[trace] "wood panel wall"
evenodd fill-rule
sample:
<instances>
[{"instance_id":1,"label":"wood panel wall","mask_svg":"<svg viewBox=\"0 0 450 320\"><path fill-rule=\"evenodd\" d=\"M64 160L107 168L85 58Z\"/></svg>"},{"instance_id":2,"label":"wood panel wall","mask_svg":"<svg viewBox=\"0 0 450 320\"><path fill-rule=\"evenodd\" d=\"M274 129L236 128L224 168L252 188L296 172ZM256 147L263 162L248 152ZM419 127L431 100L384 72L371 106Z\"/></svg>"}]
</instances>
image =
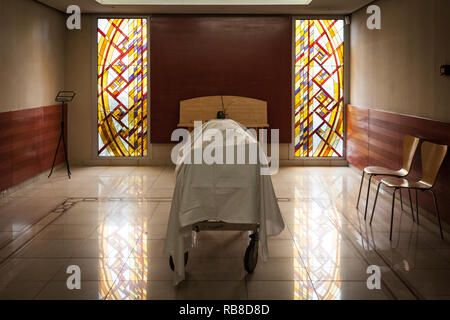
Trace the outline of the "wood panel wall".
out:
<instances>
[{"instance_id":1,"label":"wood panel wall","mask_svg":"<svg viewBox=\"0 0 450 320\"><path fill-rule=\"evenodd\" d=\"M347 124L346 152L348 162L361 169L368 166L369 153L368 144L368 123L369 111L370 110L353 106L348 106L346 118Z\"/></svg>"},{"instance_id":2,"label":"wood panel wall","mask_svg":"<svg viewBox=\"0 0 450 320\"><path fill-rule=\"evenodd\" d=\"M402 143L405 135L413 135L425 140L441 144L450 145L450 124L442 122L411 116L398 114L356 106L348 105L346 109L347 123L347 159L349 163L362 170L366 166L382 166L399 169L401 165L402 149ZM450 223L450 190L449 186L450 176L450 155L448 154L441 169L435 189L437 194L441 216L444 220ZM427 193L419 193L421 207L432 213L435 212L431 196ZM421 175L420 145L412 167L411 178L419 179Z\"/></svg>"},{"instance_id":3,"label":"wood panel wall","mask_svg":"<svg viewBox=\"0 0 450 320\"><path fill-rule=\"evenodd\" d=\"M183 15L179 16L152 16L150 28L151 50L151 143L169 143L172 131L177 128L179 118L179 101L187 99L205 96L226 95L248 97L268 101L268 121L271 128L280 129L280 143L291 143L291 114L292 104L291 100L292 44L292 17L282 16L196 16Z\"/></svg>"},{"instance_id":4,"label":"wood panel wall","mask_svg":"<svg viewBox=\"0 0 450 320\"><path fill-rule=\"evenodd\" d=\"M39 174L51 168L52 163L60 132L61 112L61 105L55 105L15 111L0 113L0 192L7 189ZM59 151L57 158L57 164L64 162L64 153L61 145ZM66 110L65 111L65 123L67 123Z\"/></svg>"}]
</instances>

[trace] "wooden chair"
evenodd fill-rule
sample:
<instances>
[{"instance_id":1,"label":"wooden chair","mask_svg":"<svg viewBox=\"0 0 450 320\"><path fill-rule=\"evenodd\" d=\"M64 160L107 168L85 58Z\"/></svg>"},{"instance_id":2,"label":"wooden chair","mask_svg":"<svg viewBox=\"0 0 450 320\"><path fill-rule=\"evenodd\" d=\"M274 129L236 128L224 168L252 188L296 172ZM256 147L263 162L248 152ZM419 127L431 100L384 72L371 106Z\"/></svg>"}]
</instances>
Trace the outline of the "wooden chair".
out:
<instances>
[{"instance_id":1,"label":"wooden chair","mask_svg":"<svg viewBox=\"0 0 450 320\"><path fill-rule=\"evenodd\" d=\"M370 223L371 225L373 219L378 195L381 185L384 185L390 188L394 188L392 204L390 235L390 240L392 240L392 232L395 201L395 195L397 190L408 189L411 198L411 189L415 190L416 194L416 202L417 220L419 224L418 199L418 190L424 191L428 191L432 192L436 212L439 224L441 237L443 239L443 234L436 196L433 190L439 171L447 152L448 146L444 145L440 145L425 141L423 142L421 147L422 173L422 179L418 181L412 181L408 179L395 177L387 177L381 180L378 186L371 218ZM412 208L412 200L411 202L411 210Z\"/></svg>"},{"instance_id":2,"label":"wooden chair","mask_svg":"<svg viewBox=\"0 0 450 320\"><path fill-rule=\"evenodd\" d=\"M367 167L363 170L359 192L356 208L358 209L363 184L364 180L365 174L369 175L369 181L367 191L366 204L365 211L364 220L366 220L371 181L374 176L379 176L405 177L409 174L414 156L416 152L420 139L419 138L406 135L403 141L403 147L402 168L399 170L394 170L383 167L373 166ZM403 208L403 199L401 199L402 205ZM402 197L401 192L399 197Z\"/></svg>"}]
</instances>

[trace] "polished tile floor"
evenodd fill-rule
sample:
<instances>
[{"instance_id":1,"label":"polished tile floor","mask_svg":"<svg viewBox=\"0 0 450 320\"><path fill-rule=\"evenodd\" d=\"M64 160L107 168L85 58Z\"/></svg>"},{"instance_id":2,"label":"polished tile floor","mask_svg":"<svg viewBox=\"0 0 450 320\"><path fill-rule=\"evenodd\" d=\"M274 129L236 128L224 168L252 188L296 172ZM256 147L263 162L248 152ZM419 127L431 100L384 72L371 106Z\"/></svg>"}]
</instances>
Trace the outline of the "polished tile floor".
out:
<instances>
[{"instance_id":1,"label":"polished tile floor","mask_svg":"<svg viewBox=\"0 0 450 320\"><path fill-rule=\"evenodd\" d=\"M382 193L372 228L363 219L364 198L358 212L355 207L360 178L357 172L349 168L330 168L284 167L272 180L287 227L283 233L269 241L270 257L266 263L260 260L254 274L246 274L243 265L243 255L248 242L248 234L240 232L203 232L198 235L197 247L191 249L187 269L186 280L176 287L172 285L172 275L163 247L175 179L173 167L85 167L72 169L73 177L69 181L63 170L57 171L51 179L43 178L0 199L0 299L358 299L450 299L450 242L440 240L436 226L422 218L420 226L413 223L407 207L403 213L398 205L394 222L394 241L389 241L390 196ZM69 276L66 271L69 265L78 265L81 271L81 290L68 290L66 283ZM381 289L369 290L367 284L369 264L379 266L381 273Z\"/></svg>"}]
</instances>

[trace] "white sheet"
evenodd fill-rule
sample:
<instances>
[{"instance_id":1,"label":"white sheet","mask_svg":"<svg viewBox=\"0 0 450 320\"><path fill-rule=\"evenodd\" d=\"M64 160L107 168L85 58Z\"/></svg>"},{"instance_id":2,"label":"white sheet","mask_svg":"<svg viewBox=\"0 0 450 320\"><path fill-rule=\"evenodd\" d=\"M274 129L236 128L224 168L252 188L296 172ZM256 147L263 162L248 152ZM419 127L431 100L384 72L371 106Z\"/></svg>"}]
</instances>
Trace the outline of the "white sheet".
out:
<instances>
[{"instance_id":1,"label":"white sheet","mask_svg":"<svg viewBox=\"0 0 450 320\"><path fill-rule=\"evenodd\" d=\"M175 265L174 280L175 285L185 279L184 254L192 246L191 225L195 223L207 220L218 220L229 223L260 223L260 251L263 261L267 260L268 254L267 237L276 235L282 232L284 228L284 224L273 188L270 176L260 174L261 160L254 164L188 164L184 163L187 148L193 150L201 146L203 150L208 143L199 138L195 139L193 131L191 135L192 141L182 149L183 155L179 157L176 172L176 183L172 203L165 245L165 252L173 257ZM226 129L235 129L240 139L236 144L245 144L248 149L258 145L257 141L245 131L243 127L233 120L211 120L202 125L201 132L213 128L219 130L225 135ZM224 138L223 145L227 143ZM226 152L224 147L224 157Z\"/></svg>"}]
</instances>

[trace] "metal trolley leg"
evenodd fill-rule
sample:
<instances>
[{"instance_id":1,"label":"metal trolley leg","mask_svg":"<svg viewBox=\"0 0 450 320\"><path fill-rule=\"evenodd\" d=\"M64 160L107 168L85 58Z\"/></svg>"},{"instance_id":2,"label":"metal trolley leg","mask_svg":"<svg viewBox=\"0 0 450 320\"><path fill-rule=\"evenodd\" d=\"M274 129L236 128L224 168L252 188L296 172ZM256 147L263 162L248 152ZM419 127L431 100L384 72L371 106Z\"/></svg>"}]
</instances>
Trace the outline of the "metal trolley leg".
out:
<instances>
[{"instance_id":1,"label":"metal trolley leg","mask_svg":"<svg viewBox=\"0 0 450 320\"><path fill-rule=\"evenodd\" d=\"M258 261L259 241L259 224L241 224L227 223L220 221L201 221L192 225L192 230L196 232L207 231L250 231L254 232L250 236L250 241L248 246L246 249L244 259L244 265L245 269L248 273L252 273L255 269ZM171 255L169 259L169 265L173 272L175 268L175 263L173 258ZM185 252L184 257L184 263L186 267L188 260L188 252Z\"/></svg>"},{"instance_id":2,"label":"metal trolley leg","mask_svg":"<svg viewBox=\"0 0 450 320\"><path fill-rule=\"evenodd\" d=\"M169 261L169 265L172 271L174 271L175 267L173 258L174 257L170 256ZM184 264L186 267L188 260L188 252L185 252L184 255Z\"/></svg>"},{"instance_id":3,"label":"metal trolley leg","mask_svg":"<svg viewBox=\"0 0 450 320\"><path fill-rule=\"evenodd\" d=\"M251 239L249 245L246 250L245 252L244 263L245 270L249 273L253 273L253 272L256 267L258 259L259 240L259 236L258 232L256 232L250 235Z\"/></svg>"}]
</instances>

